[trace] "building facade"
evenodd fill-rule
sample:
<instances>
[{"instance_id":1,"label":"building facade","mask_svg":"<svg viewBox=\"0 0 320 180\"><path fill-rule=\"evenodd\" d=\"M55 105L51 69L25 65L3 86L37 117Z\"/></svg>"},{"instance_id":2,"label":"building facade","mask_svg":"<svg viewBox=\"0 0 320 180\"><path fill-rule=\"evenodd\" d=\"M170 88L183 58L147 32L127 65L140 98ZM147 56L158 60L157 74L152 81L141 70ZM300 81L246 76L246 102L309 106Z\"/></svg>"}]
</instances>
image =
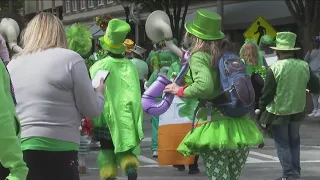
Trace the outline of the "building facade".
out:
<instances>
[{"instance_id":1,"label":"building facade","mask_svg":"<svg viewBox=\"0 0 320 180\"><path fill-rule=\"evenodd\" d=\"M50 12L57 16L62 20L63 18L63 5L62 0L25 0L24 7L24 15L27 20L29 20L33 18L37 13L42 12Z\"/></svg>"}]
</instances>

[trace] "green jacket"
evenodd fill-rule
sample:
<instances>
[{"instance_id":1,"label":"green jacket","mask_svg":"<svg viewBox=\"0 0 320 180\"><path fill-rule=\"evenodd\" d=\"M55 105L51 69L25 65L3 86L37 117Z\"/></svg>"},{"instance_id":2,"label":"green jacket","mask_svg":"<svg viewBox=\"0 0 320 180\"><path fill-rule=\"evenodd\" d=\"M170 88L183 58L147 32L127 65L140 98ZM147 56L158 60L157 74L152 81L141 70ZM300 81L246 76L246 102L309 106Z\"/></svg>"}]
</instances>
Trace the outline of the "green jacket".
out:
<instances>
[{"instance_id":1,"label":"green jacket","mask_svg":"<svg viewBox=\"0 0 320 180\"><path fill-rule=\"evenodd\" d=\"M15 111L15 107L11 92L10 82L10 78L8 73L0 58L0 88L1 86L0 93L0 122L1 126L0 137L0 161L3 166L10 169L10 173L7 179L10 180L26 180L28 169L23 159L23 155L21 149L20 139L19 136L21 129L21 127Z\"/></svg>"},{"instance_id":2,"label":"green jacket","mask_svg":"<svg viewBox=\"0 0 320 180\"><path fill-rule=\"evenodd\" d=\"M131 61L126 58L114 58L111 56L107 56L107 57L97 62L91 66L90 71L91 78L100 70L106 70L111 72L106 81L105 101L104 110L101 116L93 120L93 127L102 127L107 126L110 131L113 143L115 147L114 152L117 153L125 152L131 150L136 150L139 146L144 136L142 128L143 117L143 113L141 101L141 97L140 84L137 70Z\"/></svg>"}]
</instances>

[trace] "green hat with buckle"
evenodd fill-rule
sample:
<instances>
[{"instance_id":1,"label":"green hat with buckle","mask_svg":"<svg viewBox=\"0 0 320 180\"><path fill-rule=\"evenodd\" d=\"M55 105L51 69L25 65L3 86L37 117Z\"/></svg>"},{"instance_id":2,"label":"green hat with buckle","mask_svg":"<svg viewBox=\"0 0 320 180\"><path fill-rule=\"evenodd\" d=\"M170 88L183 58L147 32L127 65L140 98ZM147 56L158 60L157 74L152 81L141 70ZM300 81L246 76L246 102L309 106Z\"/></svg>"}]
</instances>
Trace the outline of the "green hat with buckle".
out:
<instances>
[{"instance_id":1,"label":"green hat with buckle","mask_svg":"<svg viewBox=\"0 0 320 180\"><path fill-rule=\"evenodd\" d=\"M124 42L128 33L131 31L131 27L130 26L127 22L117 19L113 19L109 21L107 29L105 34L103 37L99 38L102 48L112 53L117 54L121 54L125 52L126 51L126 47L124 44Z\"/></svg>"},{"instance_id":2,"label":"green hat with buckle","mask_svg":"<svg viewBox=\"0 0 320 180\"><path fill-rule=\"evenodd\" d=\"M185 24L185 29L186 27L187 32L201 39L206 40L216 40L223 39L225 36L223 32L221 32L221 16L218 14L212 11L204 9L199 9L196 14L194 20Z\"/></svg>"},{"instance_id":3,"label":"green hat with buckle","mask_svg":"<svg viewBox=\"0 0 320 180\"><path fill-rule=\"evenodd\" d=\"M278 32L276 38L276 47L269 47L275 50L282 51L288 51L299 50L302 48L296 47L295 48L296 39L297 35L295 33L289 32Z\"/></svg>"}]
</instances>

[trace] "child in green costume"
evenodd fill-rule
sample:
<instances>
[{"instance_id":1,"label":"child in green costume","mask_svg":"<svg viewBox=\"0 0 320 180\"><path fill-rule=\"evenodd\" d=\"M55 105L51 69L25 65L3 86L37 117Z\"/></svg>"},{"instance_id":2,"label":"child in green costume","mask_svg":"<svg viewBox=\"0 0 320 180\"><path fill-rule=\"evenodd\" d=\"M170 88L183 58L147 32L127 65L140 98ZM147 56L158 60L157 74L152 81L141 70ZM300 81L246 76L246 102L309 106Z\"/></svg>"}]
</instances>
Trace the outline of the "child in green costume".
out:
<instances>
[{"instance_id":1,"label":"child in green costume","mask_svg":"<svg viewBox=\"0 0 320 180\"><path fill-rule=\"evenodd\" d=\"M15 111L15 100L13 88L11 85L9 74L5 67L5 63L0 57L0 83L2 88L0 90L1 107L0 108L0 121L2 128L0 135L0 179L15 180L26 180L28 172L28 169L25 162L23 160L23 156L21 148L20 140L19 136L21 128L18 118Z\"/></svg>"},{"instance_id":2,"label":"child in green costume","mask_svg":"<svg viewBox=\"0 0 320 180\"><path fill-rule=\"evenodd\" d=\"M128 180L136 180L139 167L139 163L136 155L139 154L140 144L144 136L142 129L143 114L141 102L141 94L138 73L132 62L123 56L126 49L124 42L126 36L130 31L130 25L124 21L118 19L114 19L109 22L108 27L104 36L100 38L100 43L104 50L108 52L108 57L96 62L90 69L90 74L92 78L100 70L107 70L110 74L106 80L105 107L102 115L98 118L93 120L93 139L100 140L101 148L97 158L101 179L106 180L114 180L118 174L117 164L120 164L121 169L128 176Z\"/></svg>"},{"instance_id":3,"label":"child in green costume","mask_svg":"<svg viewBox=\"0 0 320 180\"><path fill-rule=\"evenodd\" d=\"M88 69L90 68L92 62L93 61L88 58L89 53L92 49L92 35L88 27L85 26L81 24L74 24L66 30L66 35L68 44L68 48L76 52L84 58L86 62ZM87 135L81 130L80 144L78 156L79 162L79 173L81 174L85 174L86 172L86 157L88 149L88 142Z\"/></svg>"},{"instance_id":4,"label":"child in green costume","mask_svg":"<svg viewBox=\"0 0 320 180\"><path fill-rule=\"evenodd\" d=\"M178 96L184 98L195 98L199 99L199 109L196 114L194 129L186 135L184 139L179 146L177 150L186 156L195 155L200 155L204 162L207 174L209 179L226 180L238 180L242 172L249 153L249 147L263 142L263 136L253 121L246 115L239 118L234 118L224 115L218 109L205 105L210 101L216 97L220 92L220 84L219 71L215 66L224 51L230 50L227 46L231 44L225 39L224 33L220 31L221 21L221 17L216 13L202 9L197 11L195 18L192 22L187 22L185 25L187 32L193 43L190 48L191 56L189 59L189 64L193 82L189 86L180 87L174 83L167 86L164 91Z\"/></svg>"}]
</instances>

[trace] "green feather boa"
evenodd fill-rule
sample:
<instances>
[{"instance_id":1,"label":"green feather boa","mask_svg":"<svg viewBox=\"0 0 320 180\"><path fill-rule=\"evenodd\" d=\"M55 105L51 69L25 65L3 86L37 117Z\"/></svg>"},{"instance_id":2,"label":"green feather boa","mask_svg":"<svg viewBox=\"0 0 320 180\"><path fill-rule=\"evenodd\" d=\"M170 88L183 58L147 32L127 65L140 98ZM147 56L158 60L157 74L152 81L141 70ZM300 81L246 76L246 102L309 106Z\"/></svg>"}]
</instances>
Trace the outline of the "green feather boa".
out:
<instances>
[{"instance_id":1,"label":"green feather boa","mask_svg":"<svg viewBox=\"0 0 320 180\"><path fill-rule=\"evenodd\" d=\"M83 57L87 55L91 51L92 47L92 35L89 29L89 28L84 25L80 24L74 24L66 30L67 41L68 43L68 48L76 52L82 56Z\"/></svg>"}]
</instances>

